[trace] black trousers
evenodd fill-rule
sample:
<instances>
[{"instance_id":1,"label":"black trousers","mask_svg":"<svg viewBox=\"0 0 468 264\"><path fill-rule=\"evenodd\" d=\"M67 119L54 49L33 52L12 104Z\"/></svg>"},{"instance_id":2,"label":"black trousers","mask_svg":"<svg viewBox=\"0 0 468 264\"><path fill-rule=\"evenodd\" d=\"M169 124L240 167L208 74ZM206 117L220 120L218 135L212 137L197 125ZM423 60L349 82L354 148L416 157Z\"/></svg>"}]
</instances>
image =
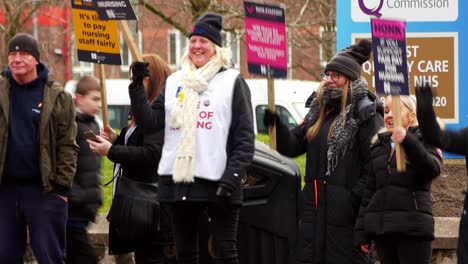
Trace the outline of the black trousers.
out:
<instances>
[{"instance_id":1,"label":"black trousers","mask_svg":"<svg viewBox=\"0 0 468 264\"><path fill-rule=\"evenodd\" d=\"M79 228L67 227L67 235L66 256L65 263L70 264L78 264L85 263L94 264L98 263L98 260L95 251L90 242L88 236L87 230L84 228Z\"/></svg>"},{"instance_id":2,"label":"black trousers","mask_svg":"<svg viewBox=\"0 0 468 264\"><path fill-rule=\"evenodd\" d=\"M380 236L374 239L375 241L377 253L382 264L429 264L431 260L432 250L432 241L408 236L397 236L394 235L390 236Z\"/></svg>"},{"instance_id":3,"label":"black trousers","mask_svg":"<svg viewBox=\"0 0 468 264\"><path fill-rule=\"evenodd\" d=\"M212 257L216 264L238 264L237 243L237 232L240 207L231 205L212 203L186 202L168 203L169 210L172 216L173 222L173 230L176 246L177 264L199 264L198 232L197 228L201 213L206 212L209 218L210 223L213 229L212 240L212 249L211 251Z\"/></svg>"},{"instance_id":4,"label":"black trousers","mask_svg":"<svg viewBox=\"0 0 468 264\"><path fill-rule=\"evenodd\" d=\"M149 242L137 247L134 253L135 259L135 264L176 264L176 259L172 252L166 252L168 251L172 251L172 245L168 244L164 245L158 242Z\"/></svg>"}]
</instances>

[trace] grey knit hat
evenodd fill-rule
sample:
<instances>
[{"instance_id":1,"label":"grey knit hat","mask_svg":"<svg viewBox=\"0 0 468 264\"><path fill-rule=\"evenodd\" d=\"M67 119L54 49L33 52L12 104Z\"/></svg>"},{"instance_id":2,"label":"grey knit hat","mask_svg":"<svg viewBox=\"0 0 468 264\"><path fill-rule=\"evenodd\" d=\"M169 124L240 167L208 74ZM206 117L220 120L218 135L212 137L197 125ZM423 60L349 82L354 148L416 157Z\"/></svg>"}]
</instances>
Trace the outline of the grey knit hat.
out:
<instances>
[{"instance_id":1,"label":"grey knit hat","mask_svg":"<svg viewBox=\"0 0 468 264\"><path fill-rule=\"evenodd\" d=\"M350 46L342 50L334 56L326 66L325 68L325 72L329 71L333 71L341 73L347 76L351 80L355 80L359 78L361 74L361 67L363 63L369 59L372 50L372 46L370 40L362 39L359 43Z\"/></svg>"},{"instance_id":2,"label":"grey knit hat","mask_svg":"<svg viewBox=\"0 0 468 264\"><path fill-rule=\"evenodd\" d=\"M209 39L217 45L221 47L222 45L222 39L221 35L222 25L222 17L215 13L207 13L197 21L193 27L191 32L189 34L189 38L194 35L198 35Z\"/></svg>"},{"instance_id":3,"label":"grey knit hat","mask_svg":"<svg viewBox=\"0 0 468 264\"><path fill-rule=\"evenodd\" d=\"M39 62L40 60L40 53L38 47L38 43L36 39L32 36L28 34L24 33L18 33L11 39L8 45L8 53L16 51L22 51L26 52L30 54Z\"/></svg>"}]
</instances>

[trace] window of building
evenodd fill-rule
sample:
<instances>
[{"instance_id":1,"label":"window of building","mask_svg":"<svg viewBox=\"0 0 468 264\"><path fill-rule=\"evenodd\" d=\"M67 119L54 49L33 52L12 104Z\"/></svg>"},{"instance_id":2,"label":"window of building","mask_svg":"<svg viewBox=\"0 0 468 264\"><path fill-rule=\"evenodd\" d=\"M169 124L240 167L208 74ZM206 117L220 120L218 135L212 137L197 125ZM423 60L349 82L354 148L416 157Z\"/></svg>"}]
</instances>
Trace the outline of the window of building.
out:
<instances>
[{"instance_id":1,"label":"window of building","mask_svg":"<svg viewBox=\"0 0 468 264\"><path fill-rule=\"evenodd\" d=\"M168 43L168 62L172 70L177 70L177 69L180 64L180 59L183 54L187 44L188 44L188 38L178 30L169 30Z\"/></svg>"},{"instance_id":2,"label":"window of building","mask_svg":"<svg viewBox=\"0 0 468 264\"><path fill-rule=\"evenodd\" d=\"M231 51L233 67L237 69L241 68L240 67L240 55L239 42L240 44L239 36L241 35L231 32L222 32L223 44L223 46L230 49Z\"/></svg>"},{"instance_id":3,"label":"window of building","mask_svg":"<svg viewBox=\"0 0 468 264\"><path fill-rule=\"evenodd\" d=\"M78 79L83 76L86 75L93 75L94 67L93 63L80 61L78 60L76 44L75 37L73 33L72 35L72 43L73 43L71 48L72 56L71 55L72 61L72 78L74 79Z\"/></svg>"},{"instance_id":4,"label":"window of building","mask_svg":"<svg viewBox=\"0 0 468 264\"><path fill-rule=\"evenodd\" d=\"M134 59L133 58L130 50L123 36L123 34L120 34L120 39L121 61L121 69L120 78L124 79L129 78L129 68ZM135 21L129 21L129 26L133 35L133 37L140 51L142 50L142 36L141 31L136 31L135 27L136 27Z\"/></svg>"}]
</instances>

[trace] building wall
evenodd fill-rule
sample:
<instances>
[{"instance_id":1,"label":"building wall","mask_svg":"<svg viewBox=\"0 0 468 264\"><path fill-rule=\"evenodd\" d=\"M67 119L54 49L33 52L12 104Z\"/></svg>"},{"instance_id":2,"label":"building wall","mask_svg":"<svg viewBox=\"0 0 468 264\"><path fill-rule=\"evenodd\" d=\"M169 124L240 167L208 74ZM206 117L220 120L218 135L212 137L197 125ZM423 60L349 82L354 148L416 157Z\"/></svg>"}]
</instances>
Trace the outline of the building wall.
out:
<instances>
[{"instance_id":1,"label":"building wall","mask_svg":"<svg viewBox=\"0 0 468 264\"><path fill-rule=\"evenodd\" d=\"M67 46L67 38L74 34L71 24L71 16L68 17L69 24L59 23L52 25L38 25L38 37L40 45L41 60L49 66L50 72L50 78L58 81L64 83L71 78L70 47ZM161 19L144 8L140 7L136 8L137 17L139 17L138 28L141 32L142 46L141 53L155 53L162 57L166 62L168 59L168 35L169 31L172 27ZM292 48L292 60L293 64L297 62L304 64L302 68L293 68L290 78L308 80L318 80L321 71L320 64L320 52L318 48L307 48ZM128 78L127 67L104 65L105 72L104 74L106 78ZM245 44L244 38L241 38L240 49L241 62L240 69L245 78L257 78L262 76L253 76L247 72ZM179 21L188 21L184 26L189 29L193 23L182 18L183 14L168 10L168 15L179 19ZM25 26L22 31L33 34L33 26ZM1 40L0 47L6 54L5 42ZM7 62L5 56L1 56L5 59L0 61L5 70ZM98 67L94 67L94 75L98 76ZM66 20L66 6L64 6L63 13ZM316 28L313 32L319 32ZM237 23L243 22L238 19ZM2 34L1 38L6 37Z\"/></svg>"}]
</instances>

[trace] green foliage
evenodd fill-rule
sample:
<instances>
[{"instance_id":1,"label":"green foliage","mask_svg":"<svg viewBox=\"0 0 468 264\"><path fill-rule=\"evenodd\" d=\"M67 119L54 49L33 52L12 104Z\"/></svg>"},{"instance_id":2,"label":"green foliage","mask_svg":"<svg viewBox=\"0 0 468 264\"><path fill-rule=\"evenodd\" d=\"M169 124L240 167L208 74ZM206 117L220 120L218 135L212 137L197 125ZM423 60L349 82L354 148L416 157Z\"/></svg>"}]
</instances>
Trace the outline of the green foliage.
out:
<instances>
[{"instance_id":1,"label":"green foliage","mask_svg":"<svg viewBox=\"0 0 468 264\"><path fill-rule=\"evenodd\" d=\"M109 183L106 187L105 184L112 180L114 163L107 158L108 157L104 157L102 158L101 167L101 176L103 192L102 193L103 204L99 210L100 213L106 213L109 211L112 200L112 189L113 183Z\"/></svg>"}]
</instances>

